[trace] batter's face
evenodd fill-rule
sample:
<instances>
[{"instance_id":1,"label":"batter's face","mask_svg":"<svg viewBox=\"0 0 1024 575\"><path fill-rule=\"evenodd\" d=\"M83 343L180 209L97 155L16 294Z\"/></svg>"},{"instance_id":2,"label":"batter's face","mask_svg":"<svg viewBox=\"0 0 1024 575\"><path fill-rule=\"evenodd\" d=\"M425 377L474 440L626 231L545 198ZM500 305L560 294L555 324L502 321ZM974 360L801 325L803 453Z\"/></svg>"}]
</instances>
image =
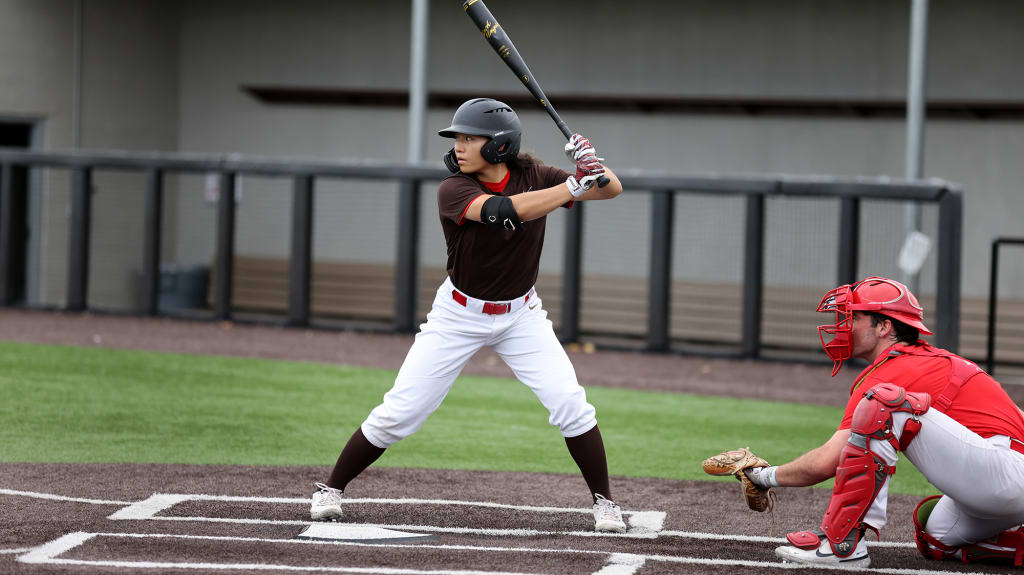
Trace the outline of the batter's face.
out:
<instances>
[{"instance_id":1,"label":"batter's face","mask_svg":"<svg viewBox=\"0 0 1024 575\"><path fill-rule=\"evenodd\" d=\"M461 172L468 174L477 172L490 165L483 159L480 151L488 139L483 136L461 134L457 134L455 138L455 152Z\"/></svg>"}]
</instances>

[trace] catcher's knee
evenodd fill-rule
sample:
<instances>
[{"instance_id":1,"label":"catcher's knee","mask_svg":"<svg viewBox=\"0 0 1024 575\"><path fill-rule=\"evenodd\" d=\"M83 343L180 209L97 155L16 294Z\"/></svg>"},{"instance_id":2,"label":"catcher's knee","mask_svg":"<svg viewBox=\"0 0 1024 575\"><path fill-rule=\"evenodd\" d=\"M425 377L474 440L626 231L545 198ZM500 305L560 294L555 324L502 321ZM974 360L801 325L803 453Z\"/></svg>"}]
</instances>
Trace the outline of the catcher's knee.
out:
<instances>
[{"instance_id":1,"label":"catcher's knee","mask_svg":"<svg viewBox=\"0 0 1024 575\"><path fill-rule=\"evenodd\" d=\"M919 551L926 559L959 561L965 563L989 562L1021 567L1024 562L1024 526L1004 531L985 541L958 546L946 545L926 530L927 521L942 495L935 495L923 499L916 507L913 515L915 543Z\"/></svg>"}]
</instances>

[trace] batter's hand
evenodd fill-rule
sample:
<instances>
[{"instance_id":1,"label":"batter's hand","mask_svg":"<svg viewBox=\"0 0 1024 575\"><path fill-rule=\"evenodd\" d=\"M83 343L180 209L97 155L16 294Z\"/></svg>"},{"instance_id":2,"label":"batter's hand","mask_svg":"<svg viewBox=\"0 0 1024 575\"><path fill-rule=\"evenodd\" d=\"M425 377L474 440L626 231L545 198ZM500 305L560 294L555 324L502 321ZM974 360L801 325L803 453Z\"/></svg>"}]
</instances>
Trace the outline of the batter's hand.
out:
<instances>
[{"instance_id":1,"label":"batter's hand","mask_svg":"<svg viewBox=\"0 0 1024 575\"><path fill-rule=\"evenodd\" d=\"M577 167L575 176L578 182L587 190L593 188L599 178L605 174L605 168L596 156L592 155L586 155L577 162Z\"/></svg>"},{"instance_id":2,"label":"batter's hand","mask_svg":"<svg viewBox=\"0 0 1024 575\"><path fill-rule=\"evenodd\" d=\"M577 163L586 156L593 156L599 161L603 161L603 158L597 158L596 151L588 139L584 138L580 133L575 133L566 144L564 148L565 153L570 160Z\"/></svg>"}]
</instances>

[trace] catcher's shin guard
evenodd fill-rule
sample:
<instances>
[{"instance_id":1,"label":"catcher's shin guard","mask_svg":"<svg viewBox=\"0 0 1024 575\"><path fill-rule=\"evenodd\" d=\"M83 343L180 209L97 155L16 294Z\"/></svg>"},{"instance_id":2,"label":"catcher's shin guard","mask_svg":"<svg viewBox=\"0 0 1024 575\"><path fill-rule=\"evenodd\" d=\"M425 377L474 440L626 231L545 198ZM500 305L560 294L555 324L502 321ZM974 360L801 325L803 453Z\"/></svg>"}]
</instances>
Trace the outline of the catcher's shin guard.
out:
<instances>
[{"instance_id":1,"label":"catcher's shin guard","mask_svg":"<svg viewBox=\"0 0 1024 575\"><path fill-rule=\"evenodd\" d=\"M989 562L1021 567L1024 562L1024 527L1018 527L1012 530L1007 530L988 540L962 546L950 546L943 544L924 530L928 518L942 495L935 495L923 499L914 510L915 542L919 551L927 559L960 561L964 563Z\"/></svg>"},{"instance_id":2,"label":"catcher's shin guard","mask_svg":"<svg viewBox=\"0 0 1024 575\"><path fill-rule=\"evenodd\" d=\"M925 393L908 393L901 387L886 383L874 386L867 392L854 411L851 427L851 436L841 453L839 466L836 471L834 490L821 526L836 556L845 557L853 553L866 526L862 521L888 476L895 472L895 467L889 465L871 449L871 440L888 441L897 452L905 449L921 427L918 417L930 408L931 397ZM907 420L898 441L893 431L892 413L902 411L912 413L912 418Z\"/></svg>"}]
</instances>

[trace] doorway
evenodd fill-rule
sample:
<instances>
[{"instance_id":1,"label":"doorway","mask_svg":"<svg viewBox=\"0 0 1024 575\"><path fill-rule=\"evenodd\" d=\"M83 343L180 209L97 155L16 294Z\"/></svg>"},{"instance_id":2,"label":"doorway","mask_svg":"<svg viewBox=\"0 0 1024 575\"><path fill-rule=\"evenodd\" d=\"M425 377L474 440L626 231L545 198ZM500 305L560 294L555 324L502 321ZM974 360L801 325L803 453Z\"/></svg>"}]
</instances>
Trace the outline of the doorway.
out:
<instances>
[{"instance_id":1,"label":"doorway","mask_svg":"<svg viewBox=\"0 0 1024 575\"><path fill-rule=\"evenodd\" d=\"M10 214L1 214L0 221L9 221L12 227L11 232L12 243L11 248L10 275L6 278L10 305L24 305L26 301L28 275L27 271L29 238L29 169L25 166L14 166L12 170ZM32 140L33 124L25 122L0 121L0 147L11 147L26 148L30 147ZM1 234L7 230L0 230Z\"/></svg>"}]
</instances>

